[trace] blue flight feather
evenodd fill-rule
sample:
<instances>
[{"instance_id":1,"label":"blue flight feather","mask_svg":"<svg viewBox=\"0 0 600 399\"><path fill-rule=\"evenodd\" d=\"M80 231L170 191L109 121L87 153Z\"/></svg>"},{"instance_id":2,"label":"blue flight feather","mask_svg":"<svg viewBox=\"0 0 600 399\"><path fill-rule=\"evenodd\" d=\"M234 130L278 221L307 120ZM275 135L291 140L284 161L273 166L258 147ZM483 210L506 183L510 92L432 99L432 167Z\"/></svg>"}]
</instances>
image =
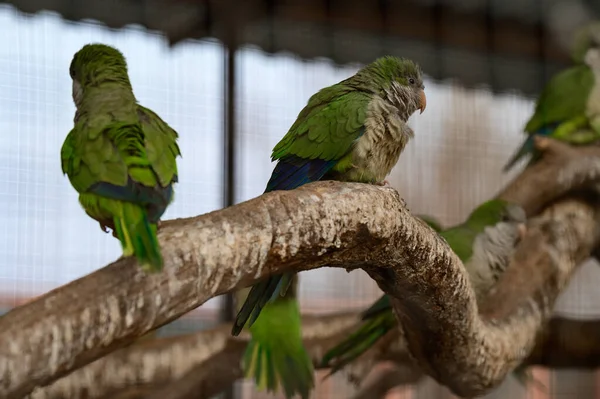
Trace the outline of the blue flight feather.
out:
<instances>
[{"instance_id":1,"label":"blue flight feather","mask_svg":"<svg viewBox=\"0 0 600 399\"><path fill-rule=\"evenodd\" d=\"M534 144L534 140L535 136L539 135L547 137L551 136L554 132L556 128L560 125L560 122L556 122L544 126L538 130L533 134L529 135L517 151L510 159L504 167L503 170L506 172L516 164L520 159L529 154L531 157L528 165L535 163L540 157L540 153L536 149Z\"/></svg>"},{"instance_id":2,"label":"blue flight feather","mask_svg":"<svg viewBox=\"0 0 600 399\"><path fill-rule=\"evenodd\" d=\"M119 186L104 182L98 182L90 187L89 192L108 198L118 200L137 203L146 207L147 209L149 221L152 223L156 223L164 213L173 196L173 188L171 183L166 187L150 187L142 185L129 178L126 186ZM176 175L173 181L176 182Z\"/></svg>"},{"instance_id":3,"label":"blue flight feather","mask_svg":"<svg viewBox=\"0 0 600 399\"><path fill-rule=\"evenodd\" d=\"M329 161L320 159L306 159L295 156L289 156L280 159L272 173L271 177L267 185L265 192L280 190L292 190L306 184L320 180L325 174L333 168L338 161L334 160Z\"/></svg>"}]
</instances>

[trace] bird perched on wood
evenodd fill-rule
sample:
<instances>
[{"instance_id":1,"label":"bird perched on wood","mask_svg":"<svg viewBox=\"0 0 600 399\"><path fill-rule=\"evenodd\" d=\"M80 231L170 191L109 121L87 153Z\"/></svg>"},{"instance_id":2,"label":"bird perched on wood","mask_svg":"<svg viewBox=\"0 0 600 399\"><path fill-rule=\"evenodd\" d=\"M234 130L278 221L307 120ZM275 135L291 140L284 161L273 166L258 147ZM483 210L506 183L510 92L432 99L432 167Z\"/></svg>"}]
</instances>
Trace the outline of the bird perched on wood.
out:
<instances>
[{"instance_id":1,"label":"bird perched on wood","mask_svg":"<svg viewBox=\"0 0 600 399\"><path fill-rule=\"evenodd\" d=\"M504 167L504 171L508 171L523 157L530 155L528 166L540 159L541 153L534 145L534 136L539 135L551 138L575 145L587 145L600 140L600 22L594 22L580 29L575 36L572 57L574 65L556 74L550 79L537 100L534 113L528 121L524 129L528 137Z\"/></svg>"},{"instance_id":2,"label":"bird perched on wood","mask_svg":"<svg viewBox=\"0 0 600 399\"><path fill-rule=\"evenodd\" d=\"M282 140L273 148L272 161L278 161L265 191L290 190L317 180L333 180L383 184L407 143L414 134L406 121L417 110L424 111L426 106L422 73L418 65L409 60L386 55L361 69L351 77L321 90L312 96ZM271 276L253 286L238 314L232 332L237 336L248 321L252 335L245 364L246 376L253 376L260 386L274 391L281 384L288 398L297 393L306 399L314 384L312 363L301 342L300 317L297 300L282 298L294 274L289 273ZM287 322L294 330L272 327L279 319Z\"/></svg>"},{"instance_id":3,"label":"bird perched on wood","mask_svg":"<svg viewBox=\"0 0 600 399\"><path fill-rule=\"evenodd\" d=\"M461 260L466 268L477 299L481 300L482 296L486 295L507 267L515 247L525 232L526 214L520 206L497 199L484 202L472 212L464 223L444 230L440 235ZM390 299L387 295L383 295L372 306L362 313L362 323L348 338L327 352L321 362L323 367L332 368L331 375L357 358L397 325ZM432 227L438 225L435 221ZM428 218L427 223L433 220Z\"/></svg>"},{"instance_id":4,"label":"bird perched on wood","mask_svg":"<svg viewBox=\"0 0 600 399\"><path fill-rule=\"evenodd\" d=\"M110 228L121 243L124 256L135 255L143 269L147 271L158 271L162 269L163 260L157 238L157 223L173 199L173 185L178 180L176 158L181 155L177 142L178 134L157 115L137 102L129 79L126 60L119 50L104 44L89 44L82 47L73 57L69 70L73 85L72 95L76 108L74 127L66 137L61 150L62 169L79 195L79 202L89 216L98 221L103 231Z\"/></svg>"}]
</instances>

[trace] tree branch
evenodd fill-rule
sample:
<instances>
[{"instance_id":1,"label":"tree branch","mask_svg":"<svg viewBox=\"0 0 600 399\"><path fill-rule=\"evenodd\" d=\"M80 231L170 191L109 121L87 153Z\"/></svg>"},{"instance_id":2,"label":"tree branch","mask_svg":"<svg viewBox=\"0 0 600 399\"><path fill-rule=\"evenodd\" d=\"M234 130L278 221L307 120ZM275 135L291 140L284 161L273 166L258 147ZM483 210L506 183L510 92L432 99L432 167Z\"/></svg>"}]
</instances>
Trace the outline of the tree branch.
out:
<instances>
[{"instance_id":1,"label":"tree branch","mask_svg":"<svg viewBox=\"0 0 600 399\"><path fill-rule=\"evenodd\" d=\"M48 386L36 389L31 396L32 399L80 398L84 396L89 399L93 398L110 397L131 387L135 387L133 395L143 393L143 398L210 398L242 376L241 358L249 339L249 334L244 332L238 337L231 337L231 324L226 324L215 328L188 335L158 339L134 344L95 361L79 369ZM357 321L357 313L345 313L323 317L305 317L303 321L303 335L310 354L316 362L323 356L324 352L337 343Z\"/></svg>"},{"instance_id":2,"label":"tree branch","mask_svg":"<svg viewBox=\"0 0 600 399\"><path fill-rule=\"evenodd\" d=\"M595 184L600 178L600 146L580 147L573 147L558 141L539 136L535 138L535 146L543 151L543 158L532 166L528 167L499 193L497 197L519 204L524 208L528 216L533 216L540 212L544 206L571 191L582 189Z\"/></svg>"},{"instance_id":3,"label":"tree branch","mask_svg":"<svg viewBox=\"0 0 600 399\"><path fill-rule=\"evenodd\" d=\"M292 191L274 192L226 209L197 217L164 222L159 234L165 265L165 272L146 276L131 258L123 259L47 294L0 317L0 397L18 398L132 341L137 337L178 317L216 295L251 284L267 274L328 266L365 269L394 300L395 308L404 327L411 351L425 371L460 395L478 395L494 387L532 348L536 331L542 325L557 294L564 287L576 264L589 253L598 240L598 211L583 201L572 200L557 204L534 222L520 252L536 250L549 273L520 311L492 322L480 319L464 267L453 252L430 228L411 216L397 192L391 189L361 184L323 182L307 185ZM548 195L565 191L596 179L598 166L576 150L550 146L554 153L546 165L557 172L543 183L526 171L520 179ZM530 211L541 208L550 198L531 194L518 196L520 204ZM559 173L564 168L570 173Z\"/></svg>"},{"instance_id":4,"label":"tree branch","mask_svg":"<svg viewBox=\"0 0 600 399\"><path fill-rule=\"evenodd\" d=\"M35 399L85 398L89 399L114 398L209 399L242 377L240 359L249 338L248 333L236 338L230 336L230 325L226 324L210 330L204 330L194 334L167 338L161 338L127 347L89 364L46 387L36 389L30 398ZM384 397L384 393L395 387L416 384L424 374L410 357L407 344L399 329L394 329L373 348L341 371L353 383L360 387L352 399ZM556 316L539 335L534 349L524 364L550 367L592 369L600 366L600 321L571 320ZM303 333L307 349L317 365L324 352L346 337L349 331L359 323L359 313L351 313L317 316L304 316L303 321ZM381 362L396 365L368 374ZM205 357L191 357L183 354L205 353Z\"/></svg>"}]
</instances>

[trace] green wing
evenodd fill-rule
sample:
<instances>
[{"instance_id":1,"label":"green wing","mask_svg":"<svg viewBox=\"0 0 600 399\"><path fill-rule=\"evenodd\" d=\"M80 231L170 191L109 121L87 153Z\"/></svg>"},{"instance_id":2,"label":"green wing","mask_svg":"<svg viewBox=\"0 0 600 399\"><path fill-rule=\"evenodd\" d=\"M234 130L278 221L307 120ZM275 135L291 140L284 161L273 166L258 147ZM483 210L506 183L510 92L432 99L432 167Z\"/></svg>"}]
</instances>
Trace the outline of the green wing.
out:
<instances>
[{"instance_id":1,"label":"green wing","mask_svg":"<svg viewBox=\"0 0 600 399\"><path fill-rule=\"evenodd\" d=\"M138 104L138 116L144 132L146 140L145 145L147 156L153 170L157 176L161 186L165 187L173 182L177 182L177 170L176 157L181 155L179 147L177 143L178 134L154 112Z\"/></svg>"},{"instance_id":2,"label":"green wing","mask_svg":"<svg viewBox=\"0 0 600 399\"><path fill-rule=\"evenodd\" d=\"M456 254L463 263L468 261L471 257L473 252L472 247L474 241L477 234L476 232L462 225L444 231L440 234L447 242L450 247Z\"/></svg>"},{"instance_id":3,"label":"green wing","mask_svg":"<svg viewBox=\"0 0 600 399\"><path fill-rule=\"evenodd\" d=\"M88 192L95 185L101 182L116 186L125 186L129 178L127 164L119 151L131 148L132 155L129 161L141 164L148 165L143 146L143 135L140 128L137 132L127 130L120 124L116 124L104 130L106 133L100 133L95 129L89 129L85 122L79 122L69 133L61 150L62 169L68 176L74 188L80 193ZM142 173L138 178L143 181L148 179Z\"/></svg>"},{"instance_id":4,"label":"green wing","mask_svg":"<svg viewBox=\"0 0 600 399\"><path fill-rule=\"evenodd\" d=\"M439 233L443 230L442 224L435 218L431 216L427 215L415 215L416 217L420 219L424 222L430 227L434 230Z\"/></svg>"},{"instance_id":5,"label":"green wing","mask_svg":"<svg viewBox=\"0 0 600 399\"><path fill-rule=\"evenodd\" d=\"M586 105L589 94L594 84L594 79L592 71L585 65L578 65L562 71L552 77L542 92L536 104L535 111L533 115L526 125L525 130L528 134L533 134L549 124L560 123L583 114L586 109Z\"/></svg>"},{"instance_id":6,"label":"green wing","mask_svg":"<svg viewBox=\"0 0 600 399\"><path fill-rule=\"evenodd\" d=\"M364 133L364 125L367 115L367 110L371 95L340 83L323 89L312 96L305 107L300 113L288 132L274 148L272 154L272 160L277 160L291 155L306 159L338 160L351 151L352 144Z\"/></svg>"}]
</instances>

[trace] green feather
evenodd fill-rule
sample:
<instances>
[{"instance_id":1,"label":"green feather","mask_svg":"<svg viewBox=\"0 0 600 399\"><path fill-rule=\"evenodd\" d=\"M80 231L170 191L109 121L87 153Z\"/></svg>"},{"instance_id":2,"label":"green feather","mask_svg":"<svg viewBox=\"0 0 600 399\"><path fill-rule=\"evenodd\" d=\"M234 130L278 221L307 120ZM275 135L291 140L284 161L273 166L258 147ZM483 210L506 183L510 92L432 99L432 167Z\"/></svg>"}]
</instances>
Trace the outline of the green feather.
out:
<instances>
[{"instance_id":1,"label":"green feather","mask_svg":"<svg viewBox=\"0 0 600 399\"><path fill-rule=\"evenodd\" d=\"M507 171L526 155L531 154L531 159L528 165L535 163L540 157L540 153L533 147L532 136L540 133L545 129L553 129L547 137L574 144L587 144L600 139L600 132L596 132L590 125L586 114L586 110L591 91L595 84L595 79L592 71L586 64L579 64L564 70L553 76L547 84L537 100L534 113L526 124L524 131L529 137L509 160L503 169Z\"/></svg>"},{"instance_id":2,"label":"green feather","mask_svg":"<svg viewBox=\"0 0 600 399\"><path fill-rule=\"evenodd\" d=\"M307 159L340 160L350 152L355 141L359 137L366 118L367 107L371 97L368 93L356 91L352 88L340 83L321 90L310 98L307 105L300 113L296 121L282 139L274 148L272 154L272 160L278 160L290 155L294 155Z\"/></svg>"},{"instance_id":3,"label":"green feather","mask_svg":"<svg viewBox=\"0 0 600 399\"><path fill-rule=\"evenodd\" d=\"M246 349L243 361L246 378L254 378L258 388L273 392L282 388L288 398L298 393L303 399L308 399L311 390L314 386L312 362L302 343L300 324L300 315L298 303L294 298L280 298L268 303L262 309L261 316L250 328L253 337Z\"/></svg>"},{"instance_id":4,"label":"green feather","mask_svg":"<svg viewBox=\"0 0 600 399\"><path fill-rule=\"evenodd\" d=\"M552 77L540 95L537 101L534 113L525 126L525 131L529 134L533 134L541 129L545 126L554 123L562 123L585 113L587 100L590 92L594 85L594 77L590 68L585 65L576 65L560 72Z\"/></svg>"},{"instance_id":5,"label":"green feather","mask_svg":"<svg viewBox=\"0 0 600 399\"><path fill-rule=\"evenodd\" d=\"M74 57L69 71L74 81L74 98L77 108L74 127L67 136L61 150L61 162L63 173L67 174L72 185L80 195L79 200L88 215L98 221L102 227L111 227L121 243L124 256L135 255L144 269L150 271L162 270L163 261L156 235L157 223L173 198L172 186L177 180L176 158L181 154L176 142L178 134L154 113L138 104L131 89L125 59L119 51L109 46L98 44L84 46Z\"/></svg>"}]
</instances>

